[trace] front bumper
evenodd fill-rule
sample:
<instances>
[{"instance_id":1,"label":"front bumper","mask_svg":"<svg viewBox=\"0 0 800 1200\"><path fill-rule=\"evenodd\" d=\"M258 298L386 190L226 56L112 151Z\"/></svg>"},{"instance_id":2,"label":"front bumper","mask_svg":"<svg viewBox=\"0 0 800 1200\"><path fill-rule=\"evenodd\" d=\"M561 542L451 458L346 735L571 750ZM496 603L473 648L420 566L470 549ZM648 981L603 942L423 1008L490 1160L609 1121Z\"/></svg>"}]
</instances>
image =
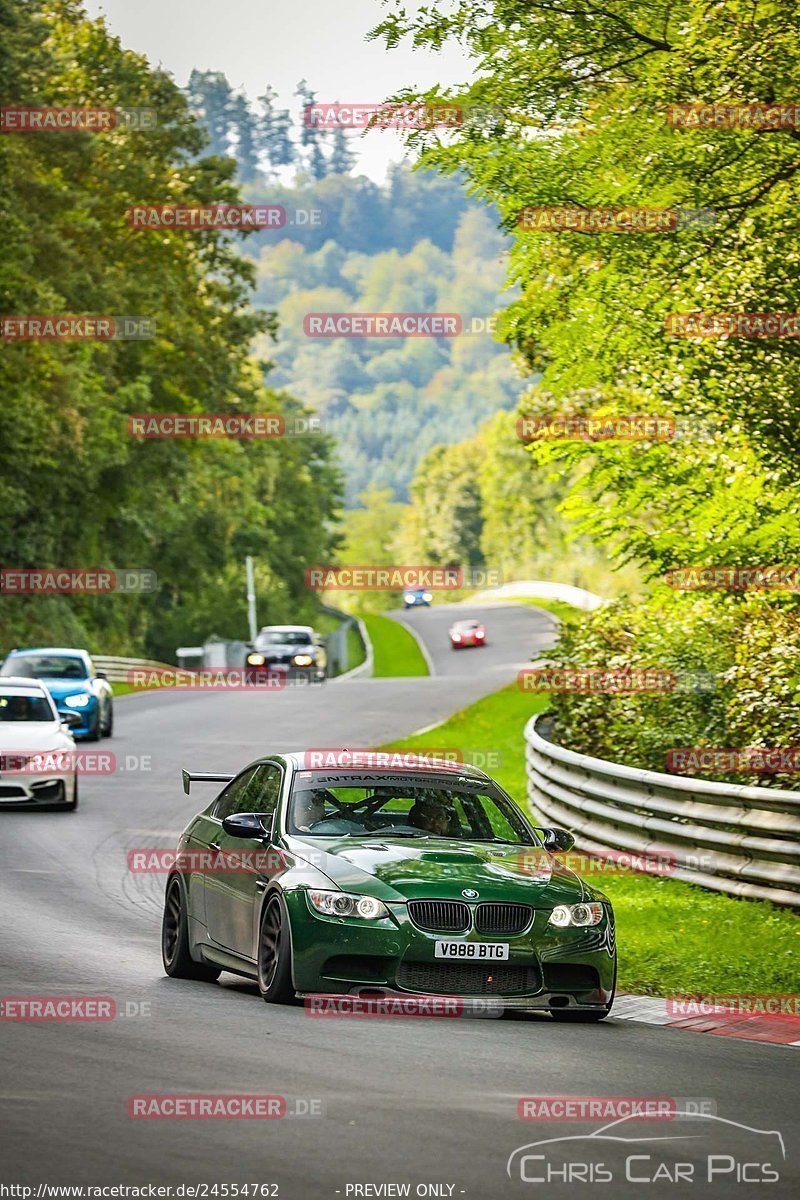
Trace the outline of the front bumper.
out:
<instances>
[{"instance_id":1,"label":"front bumper","mask_svg":"<svg viewBox=\"0 0 800 1200\"><path fill-rule=\"evenodd\" d=\"M536 910L532 925L521 934L503 935L429 933L412 924L405 904L388 904L392 918L373 922L323 917L310 913L303 889L285 893L292 927L295 988L301 993L346 994L368 990L479 998L498 997L511 1007L546 1010L566 1007L603 1008L610 1002L614 986L616 956L612 921L607 913L598 927L557 929L548 926L549 910ZM436 940L488 943L508 942L509 960L441 960L433 957Z\"/></svg>"},{"instance_id":2,"label":"front bumper","mask_svg":"<svg viewBox=\"0 0 800 1200\"><path fill-rule=\"evenodd\" d=\"M67 705L61 700L56 701L56 705L59 715L65 721L69 714L73 717L77 715L80 719L80 723L73 724L70 719L69 723L69 732L74 738L86 737L95 730L98 717L99 703L95 697L85 708L74 708Z\"/></svg>"},{"instance_id":3,"label":"front bumper","mask_svg":"<svg viewBox=\"0 0 800 1200\"><path fill-rule=\"evenodd\" d=\"M0 808L26 808L42 806L60 805L73 802L75 791L75 777L71 775L27 775L15 772L4 771L0 776Z\"/></svg>"}]
</instances>

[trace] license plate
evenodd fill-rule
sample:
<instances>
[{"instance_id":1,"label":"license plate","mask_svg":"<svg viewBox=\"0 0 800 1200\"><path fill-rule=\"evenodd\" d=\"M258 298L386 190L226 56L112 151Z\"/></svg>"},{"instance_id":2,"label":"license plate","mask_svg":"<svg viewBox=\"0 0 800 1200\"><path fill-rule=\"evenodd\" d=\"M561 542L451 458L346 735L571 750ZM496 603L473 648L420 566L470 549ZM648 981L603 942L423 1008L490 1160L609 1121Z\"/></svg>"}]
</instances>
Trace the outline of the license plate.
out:
<instances>
[{"instance_id":1,"label":"license plate","mask_svg":"<svg viewBox=\"0 0 800 1200\"><path fill-rule=\"evenodd\" d=\"M436 959L502 960L507 960L509 956L509 943L486 943L436 940L434 948L434 955Z\"/></svg>"}]
</instances>

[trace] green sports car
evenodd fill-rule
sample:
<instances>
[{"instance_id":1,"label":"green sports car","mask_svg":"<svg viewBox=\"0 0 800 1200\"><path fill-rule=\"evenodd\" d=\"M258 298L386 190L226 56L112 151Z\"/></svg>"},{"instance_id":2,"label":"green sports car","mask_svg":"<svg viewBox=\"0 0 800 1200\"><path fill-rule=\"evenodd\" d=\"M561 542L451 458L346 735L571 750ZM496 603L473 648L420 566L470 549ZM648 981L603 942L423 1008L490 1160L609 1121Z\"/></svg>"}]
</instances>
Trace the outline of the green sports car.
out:
<instances>
[{"instance_id":1,"label":"green sports car","mask_svg":"<svg viewBox=\"0 0 800 1200\"><path fill-rule=\"evenodd\" d=\"M617 977L614 921L610 901L553 857L571 848L574 839L563 829L535 829L508 795L486 773L469 766L403 756L402 766L320 764L312 752L268 755L234 775L183 773L186 792L193 781L225 783L216 798L183 832L167 883L161 950L166 973L172 977L215 980L223 969L255 980L266 1002L288 1002L298 996L431 995L495 999L505 1006L542 1010L563 1021L599 1021L610 1012Z\"/></svg>"}]
</instances>

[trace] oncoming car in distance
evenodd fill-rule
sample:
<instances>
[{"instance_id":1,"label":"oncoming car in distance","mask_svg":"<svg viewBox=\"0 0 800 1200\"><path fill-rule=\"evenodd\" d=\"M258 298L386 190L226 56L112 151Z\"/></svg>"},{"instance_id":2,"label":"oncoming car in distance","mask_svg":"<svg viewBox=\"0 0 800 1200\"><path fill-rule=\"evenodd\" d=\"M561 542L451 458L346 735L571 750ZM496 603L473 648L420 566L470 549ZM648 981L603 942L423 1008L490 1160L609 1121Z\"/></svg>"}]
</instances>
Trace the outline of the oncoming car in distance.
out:
<instances>
[{"instance_id":1,"label":"oncoming car in distance","mask_svg":"<svg viewBox=\"0 0 800 1200\"><path fill-rule=\"evenodd\" d=\"M486 627L480 622L474 619L455 622L447 632L453 649L459 649L469 646L482 646L486 644Z\"/></svg>"},{"instance_id":2,"label":"oncoming car in distance","mask_svg":"<svg viewBox=\"0 0 800 1200\"><path fill-rule=\"evenodd\" d=\"M74 740L63 722L47 689L35 679L9 677L0 678L0 807L56 806L68 810L75 810L78 802L77 766Z\"/></svg>"},{"instance_id":3,"label":"oncoming car in distance","mask_svg":"<svg viewBox=\"0 0 800 1200\"><path fill-rule=\"evenodd\" d=\"M262 757L234 776L184 772L185 791L194 780L226 782L216 799L190 822L179 841L177 867L167 878L161 953L167 975L214 981L223 969L254 979L267 1002L290 1002L296 995L378 993L498 998L510 1006L544 1010L560 1021L598 1021L610 1012L615 990L616 956L613 913L608 899L557 860L553 853L570 849L574 840L565 830L536 830L510 798L487 774L471 766L413 758L401 769L309 767L310 754L286 753ZM246 864L247 869L226 869L229 863Z\"/></svg>"},{"instance_id":4,"label":"oncoming car in distance","mask_svg":"<svg viewBox=\"0 0 800 1200\"><path fill-rule=\"evenodd\" d=\"M0 668L0 676L17 676L41 680L50 693L63 720L68 723L74 736L89 741L96 741L102 736L110 737L113 732L113 690L104 673L96 670L87 651L73 648L37 648L11 650Z\"/></svg>"},{"instance_id":5,"label":"oncoming car in distance","mask_svg":"<svg viewBox=\"0 0 800 1200\"><path fill-rule=\"evenodd\" d=\"M327 676L327 656L323 639L311 626L287 625L283 626L268 626L261 629L246 656L246 667L256 673L282 675L288 678L304 678L311 682L324 682Z\"/></svg>"},{"instance_id":6,"label":"oncoming car in distance","mask_svg":"<svg viewBox=\"0 0 800 1200\"><path fill-rule=\"evenodd\" d=\"M408 589L403 594L404 609L419 607L430 607L432 599L432 593L424 589Z\"/></svg>"}]
</instances>

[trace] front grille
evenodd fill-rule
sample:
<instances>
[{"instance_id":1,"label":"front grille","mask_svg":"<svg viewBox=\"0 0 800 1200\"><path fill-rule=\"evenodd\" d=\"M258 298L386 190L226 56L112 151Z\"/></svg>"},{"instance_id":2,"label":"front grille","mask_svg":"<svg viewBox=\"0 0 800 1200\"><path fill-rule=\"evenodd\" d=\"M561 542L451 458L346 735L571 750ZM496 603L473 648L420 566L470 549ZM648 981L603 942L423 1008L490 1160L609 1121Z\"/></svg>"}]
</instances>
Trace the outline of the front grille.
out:
<instances>
[{"instance_id":1,"label":"front grille","mask_svg":"<svg viewBox=\"0 0 800 1200\"><path fill-rule=\"evenodd\" d=\"M398 970L397 981L399 986L415 992L455 995L509 995L533 992L539 989L540 979L537 967L533 965L525 966L497 963L403 962Z\"/></svg>"},{"instance_id":2,"label":"front grille","mask_svg":"<svg viewBox=\"0 0 800 1200\"><path fill-rule=\"evenodd\" d=\"M466 903L459 901L411 900L408 904L409 915L414 923L421 929L448 932L464 932L470 927L470 910Z\"/></svg>"},{"instance_id":3,"label":"front grille","mask_svg":"<svg viewBox=\"0 0 800 1200\"><path fill-rule=\"evenodd\" d=\"M530 905L507 903L494 903L487 902L478 904L475 914L475 928L482 933L505 934L512 934L519 933L527 927L531 920L533 911Z\"/></svg>"},{"instance_id":4,"label":"front grille","mask_svg":"<svg viewBox=\"0 0 800 1200\"><path fill-rule=\"evenodd\" d=\"M26 793L24 788L20 786L0 785L0 797L5 798L17 797L26 798Z\"/></svg>"}]
</instances>

